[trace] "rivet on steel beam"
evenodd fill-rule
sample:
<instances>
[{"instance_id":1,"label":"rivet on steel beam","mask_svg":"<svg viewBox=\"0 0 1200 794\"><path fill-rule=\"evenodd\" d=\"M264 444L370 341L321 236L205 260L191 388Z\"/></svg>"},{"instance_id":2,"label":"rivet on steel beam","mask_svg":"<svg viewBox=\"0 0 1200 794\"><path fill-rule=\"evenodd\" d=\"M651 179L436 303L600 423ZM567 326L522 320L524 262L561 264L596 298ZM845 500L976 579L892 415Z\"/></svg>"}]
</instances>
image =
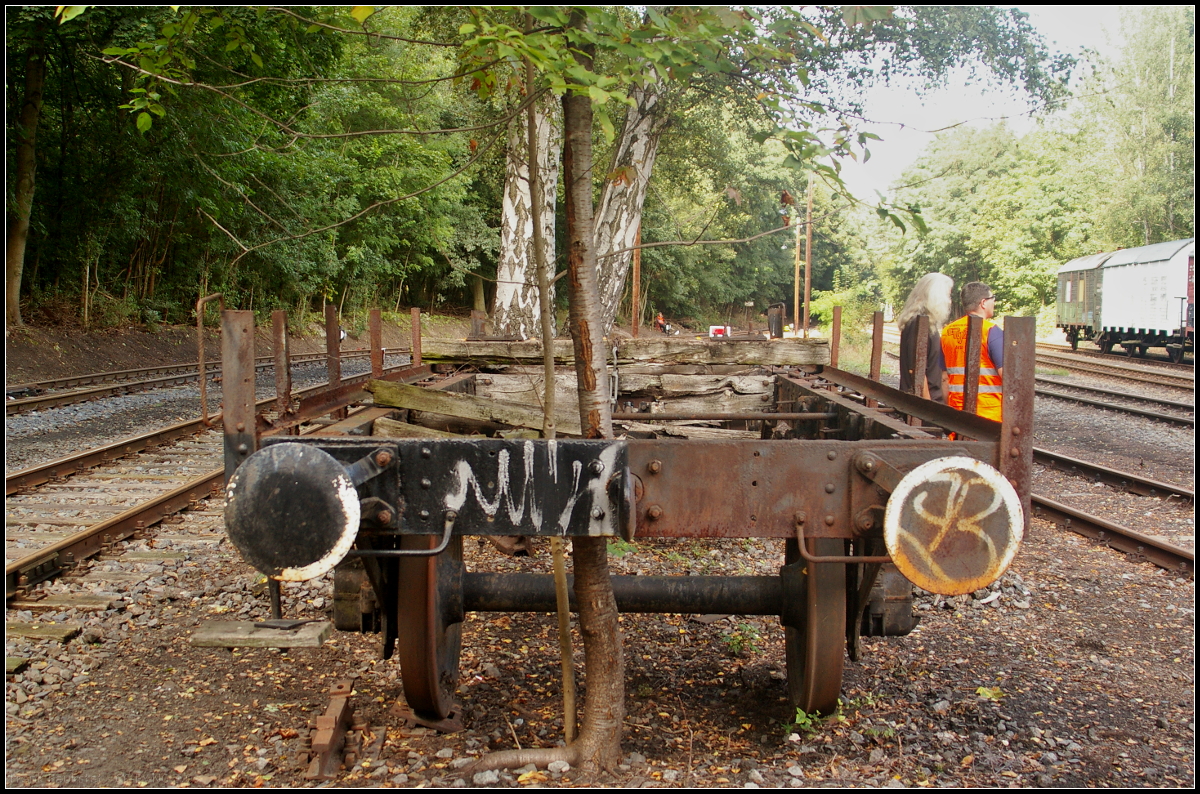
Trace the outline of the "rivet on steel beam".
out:
<instances>
[{"instance_id":1,"label":"rivet on steel beam","mask_svg":"<svg viewBox=\"0 0 1200 794\"><path fill-rule=\"evenodd\" d=\"M1013 427L1012 430L1012 435L1017 436L1021 435L1021 428L1019 427Z\"/></svg>"},{"instance_id":2,"label":"rivet on steel beam","mask_svg":"<svg viewBox=\"0 0 1200 794\"><path fill-rule=\"evenodd\" d=\"M423 478L420 482L420 484L423 489L427 489L431 488L432 482L427 478Z\"/></svg>"},{"instance_id":3,"label":"rivet on steel beam","mask_svg":"<svg viewBox=\"0 0 1200 794\"><path fill-rule=\"evenodd\" d=\"M657 504L649 507L647 512L648 516L651 520L659 520L663 514L663 509Z\"/></svg>"},{"instance_id":4,"label":"rivet on steel beam","mask_svg":"<svg viewBox=\"0 0 1200 794\"><path fill-rule=\"evenodd\" d=\"M831 514L827 514L824 520L826 525L831 526L835 523L835 516Z\"/></svg>"},{"instance_id":5,"label":"rivet on steel beam","mask_svg":"<svg viewBox=\"0 0 1200 794\"><path fill-rule=\"evenodd\" d=\"M243 422L237 422L236 426L236 430L239 432L243 432L245 429L245 423Z\"/></svg>"},{"instance_id":6,"label":"rivet on steel beam","mask_svg":"<svg viewBox=\"0 0 1200 794\"><path fill-rule=\"evenodd\" d=\"M593 460L589 465L590 472L594 475L600 475L604 470L604 465L601 461L597 460Z\"/></svg>"},{"instance_id":7,"label":"rivet on steel beam","mask_svg":"<svg viewBox=\"0 0 1200 794\"><path fill-rule=\"evenodd\" d=\"M827 459L831 461L837 459L837 452L832 450L827 453Z\"/></svg>"},{"instance_id":8,"label":"rivet on steel beam","mask_svg":"<svg viewBox=\"0 0 1200 794\"><path fill-rule=\"evenodd\" d=\"M1014 458L1019 456L1020 452L1015 446L1010 451L1010 457Z\"/></svg>"},{"instance_id":9,"label":"rivet on steel beam","mask_svg":"<svg viewBox=\"0 0 1200 794\"><path fill-rule=\"evenodd\" d=\"M430 514L428 510L421 510L419 513L419 517L423 520L427 520L429 518Z\"/></svg>"},{"instance_id":10,"label":"rivet on steel beam","mask_svg":"<svg viewBox=\"0 0 1200 794\"><path fill-rule=\"evenodd\" d=\"M431 450L428 448L421 448L421 456L426 459L431 458Z\"/></svg>"},{"instance_id":11,"label":"rivet on steel beam","mask_svg":"<svg viewBox=\"0 0 1200 794\"><path fill-rule=\"evenodd\" d=\"M834 483L827 483L824 487L825 492L831 494L836 490Z\"/></svg>"},{"instance_id":12,"label":"rivet on steel beam","mask_svg":"<svg viewBox=\"0 0 1200 794\"><path fill-rule=\"evenodd\" d=\"M649 472L653 474L657 474L661 472L662 468L662 464L661 460L654 459L649 462L648 467Z\"/></svg>"},{"instance_id":13,"label":"rivet on steel beam","mask_svg":"<svg viewBox=\"0 0 1200 794\"><path fill-rule=\"evenodd\" d=\"M385 450L380 450L375 457L376 464L381 467L386 467L391 463L392 459L391 453Z\"/></svg>"},{"instance_id":14,"label":"rivet on steel beam","mask_svg":"<svg viewBox=\"0 0 1200 794\"><path fill-rule=\"evenodd\" d=\"M604 510L599 507L594 507L591 512L591 518L598 520L603 518L605 514Z\"/></svg>"},{"instance_id":15,"label":"rivet on steel beam","mask_svg":"<svg viewBox=\"0 0 1200 794\"><path fill-rule=\"evenodd\" d=\"M249 447L245 442L238 444L237 449L238 452L243 454L249 452Z\"/></svg>"}]
</instances>

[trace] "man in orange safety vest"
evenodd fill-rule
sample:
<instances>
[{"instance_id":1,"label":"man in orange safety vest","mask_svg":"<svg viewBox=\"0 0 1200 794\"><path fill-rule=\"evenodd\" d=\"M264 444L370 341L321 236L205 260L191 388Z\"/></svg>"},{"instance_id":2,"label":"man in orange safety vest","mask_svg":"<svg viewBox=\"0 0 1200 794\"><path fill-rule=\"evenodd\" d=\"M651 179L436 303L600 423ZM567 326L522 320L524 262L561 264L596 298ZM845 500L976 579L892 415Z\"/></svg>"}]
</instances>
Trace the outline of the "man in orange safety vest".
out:
<instances>
[{"instance_id":1,"label":"man in orange safety vest","mask_svg":"<svg viewBox=\"0 0 1200 794\"><path fill-rule=\"evenodd\" d=\"M964 391L967 351L968 317L972 315L983 318L978 395L976 414L998 422L1002 420L1003 396L1003 329L990 321L995 314L995 297L988 285L981 282L970 282L961 289L961 299L966 315L943 328L941 338L949 384L947 397L949 405L960 410L964 409Z\"/></svg>"}]
</instances>

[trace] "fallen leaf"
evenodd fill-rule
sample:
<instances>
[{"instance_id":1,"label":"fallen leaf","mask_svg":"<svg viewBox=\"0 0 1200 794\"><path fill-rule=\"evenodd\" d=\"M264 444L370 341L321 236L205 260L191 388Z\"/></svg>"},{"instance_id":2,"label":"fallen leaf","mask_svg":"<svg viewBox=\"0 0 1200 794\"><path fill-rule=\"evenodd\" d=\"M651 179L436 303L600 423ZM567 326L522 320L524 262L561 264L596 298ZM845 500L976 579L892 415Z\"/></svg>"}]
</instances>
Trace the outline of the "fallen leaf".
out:
<instances>
[{"instance_id":1,"label":"fallen leaf","mask_svg":"<svg viewBox=\"0 0 1200 794\"><path fill-rule=\"evenodd\" d=\"M534 771L526 772L518 777L518 784L527 784L537 782L545 782L548 780L548 776L539 770L532 770Z\"/></svg>"},{"instance_id":2,"label":"fallen leaf","mask_svg":"<svg viewBox=\"0 0 1200 794\"><path fill-rule=\"evenodd\" d=\"M962 760L960 766L965 767L970 766L974 760L974 755L966 755Z\"/></svg>"}]
</instances>

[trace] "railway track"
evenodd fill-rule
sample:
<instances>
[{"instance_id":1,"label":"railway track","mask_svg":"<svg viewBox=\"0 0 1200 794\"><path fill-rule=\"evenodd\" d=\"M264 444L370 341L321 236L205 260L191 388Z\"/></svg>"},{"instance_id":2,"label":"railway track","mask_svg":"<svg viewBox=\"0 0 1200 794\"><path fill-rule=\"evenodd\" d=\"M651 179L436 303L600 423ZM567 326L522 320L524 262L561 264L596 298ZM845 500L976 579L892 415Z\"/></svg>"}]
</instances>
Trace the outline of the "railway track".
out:
<instances>
[{"instance_id":1,"label":"railway track","mask_svg":"<svg viewBox=\"0 0 1200 794\"><path fill-rule=\"evenodd\" d=\"M1083 386L1065 381L1039 376L1035 380L1040 383L1048 383L1059 387L1099 394L1110 397L1143 402L1161 406L1174 410L1194 414L1190 417L1181 416L1177 413L1166 413L1124 404L1092 399L1061 391L1042 388L1035 389L1036 395L1071 401L1103 409L1140 416L1167 423L1195 427L1194 405L1186 402L1099 388L1090 386ZM898 358L898 354L885 350L891 358Z\"/></svg>"},{"instance_id":2,"label":"railway track","mask_svg":"<svg viewBox=\"0 0 1200 794\"><path fill-rule=\"evenodd\" d=\"M1091 349L1083 347L1073 349L1069 346L1050 343L1038 342L1037 347L1048 352L1080 356L1102 360L1129 361L1135 357L1111 353L1105 353L1098 349ZM1185 362L1179 363L1170 361L1168 357L1155 355L1139 356L1140 363L1169 370L1194 371L1195 367L1194 362Z\"/></svg>"},{"instance_id":3,"label":"railway track","mask_svg":"<svg viewBox=\"0 0 1200 794\"><path fill-rule=\"evenodd\" d=\"M1110 361L1081 360L1076 356L1039 351L1036 358L1038 365L1064 369L1157 386L1190 391L1195 389L1195 374L1182 371L1166 371L1162 369Z\"/></svg>"},{"instance_id":4,"label":"railway track","mask_svg":"<svg viewBox=\"0 0 1200 794\"><path fill-rule=\"evenodd\" d=\"M186 384L198 380L198 363L194 363L100 373L6 387L6 416L38 410L45 410L120 395ZM290 357L291 364L321 363L327 358L325 353L313 354L298 354ZM258 357L256 361L256 370L274 369L274 357ZM349 351L342 354L341 361L364 358L370 356L370 351ZM211 376L220 373L220 361L206 365L206 370ZM384 349L385 356L408 351L400 349ZM92 388L73 388L94 385Z\"/></svg>"},{"instance_id":5,"label":"railway track","mask_svg":"<svg viewBox=\"0 0 1200 794\"><path fill-rule=\"evenodd\" d=\"M219 416L209 418L215 428L206 427L198 418L6 475L6 599L17 598L38 583L70 571L82 559L106 552L116 542L137 535L215 493L219 494L224 481L223 441ZM346 394L358 388L372 376L368 374L343 380L334 390L325 383L294 392L300 415L320 416L328 395ZM274 408L274 397L258 401L255 409L260 412ZM428 368L413 368L409 382L429 374ZM406 372L407 364L384 369L385 374Z\"/></svg>"}]
</instances>

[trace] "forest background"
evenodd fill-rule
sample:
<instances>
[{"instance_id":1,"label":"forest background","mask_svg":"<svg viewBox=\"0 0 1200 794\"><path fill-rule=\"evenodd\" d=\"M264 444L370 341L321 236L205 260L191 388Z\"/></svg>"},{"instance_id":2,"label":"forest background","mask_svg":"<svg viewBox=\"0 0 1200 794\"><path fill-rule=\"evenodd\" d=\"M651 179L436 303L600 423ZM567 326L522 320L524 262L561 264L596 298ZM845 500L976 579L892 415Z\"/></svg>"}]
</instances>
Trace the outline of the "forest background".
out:
<instances>
[{"instance_id":1,"label":"forest background","mask_svg":"<svg viewBox=\"0 0 1200 794\"><path fill-rule=\"evenodd\" d=\"M335 35L309 22L321 18L352 26L349 10L305 10L310 18L282 25L279 14L228 7L187 33L188 73L202 88L155 82L115 62L124 57L155 73L154 44L167 51L182 13L168 8L95 8L61 25L50 7L6 8L7 75L6 182L10 235L23 190L17 179L24 140L35 158L27 243L15 289L10 268L8 324L78 322L100 327L189 321L197 296L220 290L229 304L264 313L287 307L298 322L330 301L349 314L368 307L491 308L501 253L501 219L511 138L498 120L514 115L522 97L515 91L480 92L470 79L448 80L460 67L455 50L471 17L467 9L390 8L370 16L370 36ZM837 304L868 309L900 301L918 277L933 270L993 285L1005 313L1033 313L1053 302L1057 266L1078 255L1194 236L1194 8L1173 6L1129 10L1119 58L1087 57L1075 66L1072 94L1030 93L1042 119L1035 131L1017 135L1002 121L987 127L961 126L941 132L887 196L889 206L920 210L904 229L841 194L826 178L815 180L815 310ZM641 215L641 241L748 239L781 226L781 193L802 198L808 185L760 105L699 82L668 107ZM657 313L700 325L744 317L744 303L791 302L795 235L787 231L739 244L649 247L643 252L644 318ZM806 89L826 110L826 137L844 136L867 81L887 78L886 70L864 59L824 70ZM617 139L600 123L596 163L609 163ZM40 95L35 139L24 134L32 91ZM558 201L556 270L564 269L562 201ZM630 174L596 170L595 193ZM839 15L814 20L834 39ZM415 135L362 133L398 129L451 132ZM831 160L866 151L829 145ZM628 284L617 321L629 322Z\"/></svg>"}]
</instances>

